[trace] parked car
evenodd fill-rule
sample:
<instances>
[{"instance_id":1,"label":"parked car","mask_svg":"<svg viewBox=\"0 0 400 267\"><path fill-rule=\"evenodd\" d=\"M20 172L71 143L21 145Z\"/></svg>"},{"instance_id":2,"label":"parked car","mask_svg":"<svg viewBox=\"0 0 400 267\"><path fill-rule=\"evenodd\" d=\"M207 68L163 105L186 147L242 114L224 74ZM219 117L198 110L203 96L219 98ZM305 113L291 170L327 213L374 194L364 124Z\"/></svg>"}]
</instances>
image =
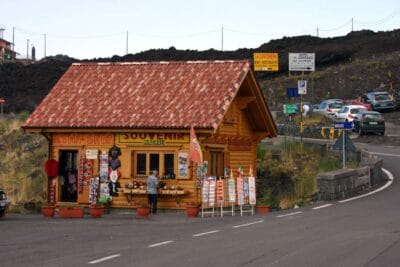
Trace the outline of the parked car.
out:
<instances>
[{"instance_id":1,"label":"parked car","mask_svg":"<svg viewBox=\"0 0 400 267\"><path fill-rule=\"evenodd\" d=\"M315 112L321 113L325 115L326 116L331 116L335 114L336 112L340 110L343 105L343 101L339 99L328 99L330 100L325 100L321 102L318 106L318 108L313 110Z\"/></svg>"},{"instance_id":2,"label":"parked car","mask_svg":"<svg viewBox=\"0 0 400 267\"><path fill-rule=\"evenodd\" d=\"M337 112L334 114L335 119L340 120L352 122L356 114L357 114L361 111L367 111L366 107L362 105L345 105Z\"/></svg>"},{"instance_id":3,"label":"parked car","mask_svg":"<svg viewBox=\"0 0 400 267\"><path fill-rule=\"evenodd\" d=\"M400 109L400 89L396 90L395 99L394 97L396 108L396 109Z\"/></svg>"},{"instance_id":4,"label":"parked car","mask_svg":"<svg viewBox=\"0 0 400 267\"><path fill-rule=\"evenodd\" d=\"M363 103L360 101L356 99L352 99L354 100L345 100L343 101L345 105L362 105L368 110L372 110L371 104L367 103Z\"/></svg>"},{"instance_id":5,"label":"parked car","mask_svg":"<svg viewBox=\"0 0 400 267\"><path fill-rule=\"evenodd\" d=\"M2 189L0 189L0 218L4 216L8 207L10 204L9 200L7 200L7 197L5 191Z\"/></svg>"},{"instance_id":6,"label":"parked car","mask_svg":"<svg viewBox=\"0 0 400 267\"><path fill-rule=\"evenodd\" d=\"M385 131L385 122L383 117L380 112L372 111L361 111L357 114L356 114L353 121L354 125L354 131L358 132L361 136L365 133L378 133L382 135L384 135Z\"/></svg>"},{"instance_id":7,"label":"parked car","mask_svg":"<svg viewBox=\"0 0 400 267\"><path fill-rule=\"evenodd\" d=\"M385 91L380 91L382 92L373 92L367 93L365 98L364 103L368 103L371 104L372 110L379 111L393 111L395 108L395 104L394 100L390 97L389 93Z\"/></svg>"}]
</instances>

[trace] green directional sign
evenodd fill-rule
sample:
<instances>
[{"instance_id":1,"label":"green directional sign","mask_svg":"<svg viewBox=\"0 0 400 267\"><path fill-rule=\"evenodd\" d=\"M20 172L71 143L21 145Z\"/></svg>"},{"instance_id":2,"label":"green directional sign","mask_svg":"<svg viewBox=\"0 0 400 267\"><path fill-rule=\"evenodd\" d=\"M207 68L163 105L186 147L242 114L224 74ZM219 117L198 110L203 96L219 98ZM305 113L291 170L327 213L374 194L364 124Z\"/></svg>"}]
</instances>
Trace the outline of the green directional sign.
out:
<instances>
[{"instance_id":1,"label":"green directional sign","mask_svg":"<svg viewBox=\"0 0 400 267\"><path fill-rule=\"evenodd\" d=\"M292 114L296 113L296 105L294 104L284 104L284 113L287 114Z\"/></svg>"}]
</instances>

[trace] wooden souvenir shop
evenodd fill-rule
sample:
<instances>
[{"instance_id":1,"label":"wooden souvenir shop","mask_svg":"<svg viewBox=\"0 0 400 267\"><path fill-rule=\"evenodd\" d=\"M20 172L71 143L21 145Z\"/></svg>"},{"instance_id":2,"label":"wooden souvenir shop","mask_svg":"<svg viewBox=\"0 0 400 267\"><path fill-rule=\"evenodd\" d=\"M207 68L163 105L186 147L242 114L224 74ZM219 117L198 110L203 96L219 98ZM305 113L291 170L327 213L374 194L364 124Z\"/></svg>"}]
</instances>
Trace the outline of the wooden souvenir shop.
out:
<instances>
[{"instance_id":1,"label":"wooden souvenir shop","mask_svg":"<svg viewBox=\"0 0 400 267\"><path fill-rule=\"evenodd\" d=\"M45 163L48 176L48 200L59 204L69 202L85 205L100 195L91 195L91 183L95 178L100 184L107 183L107 192L112 195L111 207L128 207L146 201L146 177L154 170L158 170L160 186L158 204L159 208L181 208L184 203L199 201L196 165L189 159L190 131L192 124L203 152L203 159L208 164L207 175L225 177L229 169L237 170L242 165L246 174L251 166L256 166L256 146L262 139L276 137L277 130L248 60L234 61L141 62L119 63L78 63L71 66L30 116L23 127L26 132L41 134L49 141L49 160Z\"/></svg>"}]
</instances>

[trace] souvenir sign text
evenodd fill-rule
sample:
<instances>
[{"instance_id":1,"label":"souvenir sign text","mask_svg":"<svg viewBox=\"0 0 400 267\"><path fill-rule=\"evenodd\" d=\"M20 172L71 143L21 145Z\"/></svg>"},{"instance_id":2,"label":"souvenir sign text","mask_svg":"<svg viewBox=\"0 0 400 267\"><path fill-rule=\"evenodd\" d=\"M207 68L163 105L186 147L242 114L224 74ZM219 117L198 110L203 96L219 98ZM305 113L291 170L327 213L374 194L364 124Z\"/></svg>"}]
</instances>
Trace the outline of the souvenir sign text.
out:
<instances>
[{"instance_id":1,"label":"souvenir sign text","mask_svg":"<svg viewBox=\"0 0 400 267\"><path fill-rule=\"evenodd\" d=\"M143 132L141 133L121 133L117 135L117 139L119 143L127 143L141 145L157 145L161 146L171 144L184 144L189 143L189 134L181 133L167 133Z\"/></svg>"}]
</instances>

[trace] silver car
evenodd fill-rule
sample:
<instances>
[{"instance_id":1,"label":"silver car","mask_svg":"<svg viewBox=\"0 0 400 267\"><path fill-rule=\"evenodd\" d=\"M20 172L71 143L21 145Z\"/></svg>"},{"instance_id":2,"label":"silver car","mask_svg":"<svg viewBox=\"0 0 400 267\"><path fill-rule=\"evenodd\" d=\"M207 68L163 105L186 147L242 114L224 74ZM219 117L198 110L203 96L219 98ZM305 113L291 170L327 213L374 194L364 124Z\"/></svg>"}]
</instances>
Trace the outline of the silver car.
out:
<instances>
[{"instance_id":1,"label":"silver car","mask_svg":"<svg viewBox=\"0 0 400 267\"><path fill-rule=\"evenodd\" d=\"M343 105L343 101L342 101L339 99L332 99L328 100L325 100L321 102L318 106L318 108L313 110L313 112L321 113L322 114L326 116L332 116L341 109Z\"/></svg>"}]
</instances>

